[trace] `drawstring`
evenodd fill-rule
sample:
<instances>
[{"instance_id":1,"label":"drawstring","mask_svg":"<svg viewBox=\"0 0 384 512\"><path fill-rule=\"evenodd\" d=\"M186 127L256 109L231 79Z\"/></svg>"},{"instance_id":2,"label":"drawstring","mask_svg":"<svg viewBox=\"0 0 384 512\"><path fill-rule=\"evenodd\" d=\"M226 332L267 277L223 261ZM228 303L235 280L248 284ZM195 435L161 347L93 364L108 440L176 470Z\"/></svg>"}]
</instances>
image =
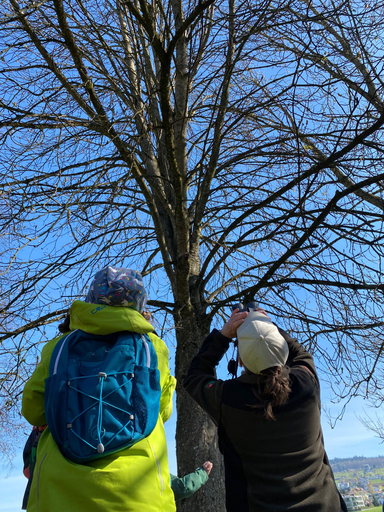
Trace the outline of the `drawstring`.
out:
<instances>
[{"instance_id":1,"label":"drawstring","mask_svg":"<svg viewBox=\"0 0 384 512\"><path fill-rule=\"evenodd\" d=\"M68 387L74 391L95 401L98 405L98 414L96 428L96 432L98 443L96 447L91 444L76 432L73 427L73 423L81 416L94 407L94 403L89 406L73 418L71 422L67 424L67 428L78 438L92 448L98 450L96 451L100 454L104 453L106 445L108 445L134 420L134 415L127 411L107 401L108 397L131 382L134 377L134 373L128 374L129 379L113 389L103 397L104 380L109 376L103 372L99 372L99 375L84 376L72 378L68 383ZM105 445L101 442L101 438L104 433L102 425L103 419L103 406L120 411L128 416L126 422L121 428L121 429L112 436ZM99 382L100 388L98 396L93 396L71 385L71 381L93 378L97 377ZM127 375L126 371L113 373L114 375L123 374Z\"/></svg>"},{"instance_id":2,"label":"drawstring","mask_svg":"<svg viewBox=\"0 0 384 512\"><path fill-rule=\"evenodd\" d=\"M104 452L104 446L101 441L102 420L103 418L103 385L104 381L107 377L106 373L102 372L101 371L98 375L100 387L99 402L98 410L97 429L97 434L99 443L97 447L97 452L100 454Z\"/></svg>"}]
</instances>

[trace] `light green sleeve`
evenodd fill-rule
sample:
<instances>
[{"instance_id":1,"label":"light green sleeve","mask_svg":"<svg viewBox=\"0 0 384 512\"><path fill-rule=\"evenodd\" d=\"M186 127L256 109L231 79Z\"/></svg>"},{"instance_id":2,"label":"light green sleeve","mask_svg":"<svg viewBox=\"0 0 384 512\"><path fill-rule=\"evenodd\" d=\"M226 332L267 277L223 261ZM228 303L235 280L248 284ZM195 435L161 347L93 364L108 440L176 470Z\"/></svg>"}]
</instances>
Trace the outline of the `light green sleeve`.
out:
<instances>
[{"instance_id":1,"label":"light green sleeve","mask_svg":"<svg viewBox=\"0 0 384 512\"><path fill-rule=\"evenodd\" d=\"M62 336L48 342L44 347L41 353L41 359L32 375L25 385L22 397L22 414L29 423L34 426L43 426L47 424L45 413L44 402L45 382L49 374L49 366L52 353L56 344Z\"/></svg>"},{"instance_id":2,"label":"light green sleeve","mask_svg":"<svg viewBox=\"0 0 384 512\"><path fill-rule=\"evenodd\" d=\"M164 423L169 419L172 413L173 409L173 395L175 390L176 384L176 380L173 376L169 374L167 381L165 385L162 389L162 393L160 401L160 414Z\"/></svg>"}]
</instances>

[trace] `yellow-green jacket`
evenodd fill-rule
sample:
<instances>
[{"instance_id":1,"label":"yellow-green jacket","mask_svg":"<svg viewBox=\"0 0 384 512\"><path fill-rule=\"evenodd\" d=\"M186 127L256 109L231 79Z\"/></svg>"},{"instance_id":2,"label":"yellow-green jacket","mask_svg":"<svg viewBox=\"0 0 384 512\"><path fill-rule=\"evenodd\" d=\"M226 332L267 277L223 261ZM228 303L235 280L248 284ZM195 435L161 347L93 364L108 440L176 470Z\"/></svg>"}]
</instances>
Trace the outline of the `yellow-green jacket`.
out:
<instances>
[{"instance_id":1,"label":"yellow-green jacket","mask_svg":"<svg viewBox=\"0 0 384 512\"><path fill-rule=\"evenodd\" d=\"M75 301L70 310L70 328L101 335L126 330L139 333L148 333L154 345L158 358L158 366L162 391L159 417L155 429L147 438L126 449L82 465L74 463L63 456L47 428L43 433L38 445L36 463L27 509L28 512L170 512L176 511L173 492L170 485L166 441L163 423L169 419L172 411L172 398L176 381L170 374L168 363L168 350L164 342L153 333L153 327L136 311L128 308L108 306L101 308L94 304ZM52 352L61 336L47 343L42 351L40 362L24 389L22 404L22 414L31 425L40 426L46 424L44 404L45 381L49 374L49 365Z\"/></svg>"}]
</instances>

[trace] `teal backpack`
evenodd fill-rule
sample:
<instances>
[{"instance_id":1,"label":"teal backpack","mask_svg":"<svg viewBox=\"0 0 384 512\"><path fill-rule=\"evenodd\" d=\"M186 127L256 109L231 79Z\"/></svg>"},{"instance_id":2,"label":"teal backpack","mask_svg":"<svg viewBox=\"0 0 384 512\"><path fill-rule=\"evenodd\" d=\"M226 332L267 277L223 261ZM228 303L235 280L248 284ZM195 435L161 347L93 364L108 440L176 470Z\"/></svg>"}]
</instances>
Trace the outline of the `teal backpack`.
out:
<instances>
[{"instance_id":1,"label":"teal backpack","mask_svg":"<svg viewBox=\"0 0 384 512\"><path fill-rule=\"evenodd\" d=\"M158 420L161 392L159 371L157 367L157 355L149 336L126 331L105 335L94 335L76 329L60 339L53 351L50 363L49 374L45 386L45 411L49 430L64 456L77 463L85 463L131 446L149 435L153 430Z\"/></svg>"}]
</instances>

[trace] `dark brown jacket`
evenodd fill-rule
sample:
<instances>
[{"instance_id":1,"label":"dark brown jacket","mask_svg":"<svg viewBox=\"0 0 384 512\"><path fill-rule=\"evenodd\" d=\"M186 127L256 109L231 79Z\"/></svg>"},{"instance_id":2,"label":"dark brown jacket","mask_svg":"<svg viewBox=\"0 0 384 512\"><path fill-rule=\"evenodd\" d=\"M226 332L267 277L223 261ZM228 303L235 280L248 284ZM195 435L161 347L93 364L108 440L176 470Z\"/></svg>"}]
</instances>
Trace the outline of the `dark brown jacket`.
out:
<instances>
[{"instance_id":1,"label":"dark brown jacket","mask_svg":"<svg viewBox=\"0 0 384 512\"><path fill-rule=\"evenodd\" d=\"M261 376L253 374L245 374L236 379L225 381L215 379L215 368L229 347L230 340L215 329L204 342L200 351L191 363L184 385L188 393L211 417L218 428L220 448L224 456L227 512L338 512L347 510L335 484L333 474L324 449L320 418L320 389L312 356L285 332L280 330L289 345L289 357L287 363L290 369L291 391L287 404L273 409L276 421L267 421L263 416L263 409L249 407L258 403L251 389Z\"/></svg>"}]
</instances>

